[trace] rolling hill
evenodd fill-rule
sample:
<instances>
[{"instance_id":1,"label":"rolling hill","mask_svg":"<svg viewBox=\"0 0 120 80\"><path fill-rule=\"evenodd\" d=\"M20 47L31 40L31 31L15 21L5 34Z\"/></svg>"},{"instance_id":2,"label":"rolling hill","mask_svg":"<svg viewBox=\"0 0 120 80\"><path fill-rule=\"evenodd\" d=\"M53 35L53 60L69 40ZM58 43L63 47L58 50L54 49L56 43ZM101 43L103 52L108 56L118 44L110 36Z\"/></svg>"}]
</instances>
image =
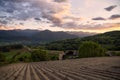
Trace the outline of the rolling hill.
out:
<instances>
[{"instance_id":1,"label":"rolling hill","mask_svg":"<svg viewBox=\"0 0 120 80\"><path fill-rule=\"evenodd\" d=\"M108 32L101 34L96 35L83 38L82 40L85 41L93 41L98 43L102 45L104 45L102 46L110 50L120 50L120 31L111 31L109 32Z\"/></svg>"},{"instance_id":2,"label":"rolling hill","mask_svg":"<svg viewBox=\"0 0 120 80\"><path fill-rule=\"evenodd\" d=\"M47 49L50 49L55 50L53 49L58 50L78 50L78 49L80 45L83 41L91 41L96 42L100 44L105 48L109 50L120 50L120 31L111 31L109 32L104 33L100 34L99 34L92 36L90 36L82 38L69 39L65 40L52 42L48 44L46 44ZM55 47L58 46L60 47Z\"/></svg>"}]
</instances>

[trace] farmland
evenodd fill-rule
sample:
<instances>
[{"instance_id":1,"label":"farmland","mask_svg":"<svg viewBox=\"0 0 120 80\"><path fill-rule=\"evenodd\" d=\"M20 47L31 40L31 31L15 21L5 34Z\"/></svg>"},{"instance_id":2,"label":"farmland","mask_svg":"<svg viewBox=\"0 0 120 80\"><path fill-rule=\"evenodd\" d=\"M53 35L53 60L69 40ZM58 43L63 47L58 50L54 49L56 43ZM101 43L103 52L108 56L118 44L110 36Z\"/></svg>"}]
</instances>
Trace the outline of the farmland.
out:
<instances>
[{"instance_id":1,"label":"farmland","mask_svg":"<svg viewBox=\"0 0 120 80\"><path fill-rule=\"evenodd\" d=\"M15 63L0 67L0 80L120 80L120 57L98 57L94 58L90 58L72 59L68 60L50 61L34 62L26 63Z\"/></svg>"}]
</instances>

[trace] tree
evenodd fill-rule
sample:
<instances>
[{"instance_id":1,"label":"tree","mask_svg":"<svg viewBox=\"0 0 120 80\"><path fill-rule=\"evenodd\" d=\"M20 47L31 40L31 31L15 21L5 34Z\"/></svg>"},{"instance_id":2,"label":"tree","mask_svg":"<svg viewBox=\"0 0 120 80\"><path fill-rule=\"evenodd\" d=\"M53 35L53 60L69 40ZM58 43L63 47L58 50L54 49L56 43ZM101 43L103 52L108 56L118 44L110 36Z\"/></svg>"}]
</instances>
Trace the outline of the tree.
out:
<instances>
[{"instance_id":1,"label":"tree","mask_svg":"<svg viewBox=\"0 0 120 80\"><path fill-rule=\"evenodd\" d=\"M98 44L94 42L88 41L84 42L83 42L79 48L79 57L94 57L101 56L105 56L105 50Z\"/></svg>"}]
</instances>

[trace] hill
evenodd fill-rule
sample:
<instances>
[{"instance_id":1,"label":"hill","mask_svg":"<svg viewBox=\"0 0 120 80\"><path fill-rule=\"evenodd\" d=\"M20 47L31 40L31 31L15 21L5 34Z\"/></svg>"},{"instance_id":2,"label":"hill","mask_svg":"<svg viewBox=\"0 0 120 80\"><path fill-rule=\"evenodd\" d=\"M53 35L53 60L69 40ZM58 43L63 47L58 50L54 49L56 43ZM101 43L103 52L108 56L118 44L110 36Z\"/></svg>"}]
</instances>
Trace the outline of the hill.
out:
<instances>
[{"instance_id":1,"label":"hill","mask_svg":"<svg viewBox=\"0 0 120 80\"><path fill-rule=\"evenodd\" d=\"M96 42L100 44L105 48L109 50L120 50L120 31L111 31L109 32L104 33L100 34L99 34L92 36L90 36L82 38L69 39L60 41L53 42L48 44L46 44L46 48L48 49L57 50L78 50L78 49L80 45L83 41L91 41ZM58 46L60 47L55 47Z\"/></svg>"},{"instance_id":2,"label":"hill","mask_svg":"<svg viewBox=\"0 0 120 80\"><path fill-rule=\"evenodd\" d=\"M102 45L104 45L102 46L110 50L120 50L120 31L111 31L109 32L105 32L107 33L100 34L93 36L86 37L81 40L86 41L93 41L98 43Z\"/></svg>"},{"instance_id":3,"label":"hill","mask_svg":"<svg viewBox=\"0 0 120 80\"><path fill-rule=\"evenodd\" d=\"M33 35L32 36L33 39L37 41L44 41L42 42L47 41L49 42L50 41L55 41L59 40L70 39L78 37L78 36L64 32L61 31L57 32L53 32L48 30L46 30L38 32Z\"/></svg>"},{"instance_id":4,"label":"hill","mask_svg":"<svg viewBox=\"0 0 120 80\"><path fill-rule=\"evenodd\" d=\"M57 40L70 39L78 37L78 36L64 32L60 31L61 32L54 32L47 30L42 31L36 30L0 30L0 42L14 42L29 43L34 43L45 42L56 41Z\"/></svg>"}]
</instances>

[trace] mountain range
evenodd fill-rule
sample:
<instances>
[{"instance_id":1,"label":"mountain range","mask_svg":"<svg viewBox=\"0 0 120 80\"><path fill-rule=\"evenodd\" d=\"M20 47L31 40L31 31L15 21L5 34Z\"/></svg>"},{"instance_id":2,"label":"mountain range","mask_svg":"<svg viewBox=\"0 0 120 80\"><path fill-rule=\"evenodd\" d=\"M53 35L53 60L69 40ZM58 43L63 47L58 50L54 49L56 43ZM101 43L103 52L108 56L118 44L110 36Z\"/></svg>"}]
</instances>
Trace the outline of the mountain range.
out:
<instances>
[{"instance_id":1,"label":"mountain range","mask_svg":"<svg viewBox=\"0 0 120 80\"><path fill-rule=\"evenodd\" d=\"M93 34L89 34L85 32L79 32L81 33L77 32L65 32L61 31L55 32L48 30L38 31L40 30L31 30L27 29L25 30L0 30L0 41L2 42L6 42L21 41L30 41L43 42L47 42L60 40L69 39L80 37L83 37L92 35Z\"/></svg>"}]
</instances>

